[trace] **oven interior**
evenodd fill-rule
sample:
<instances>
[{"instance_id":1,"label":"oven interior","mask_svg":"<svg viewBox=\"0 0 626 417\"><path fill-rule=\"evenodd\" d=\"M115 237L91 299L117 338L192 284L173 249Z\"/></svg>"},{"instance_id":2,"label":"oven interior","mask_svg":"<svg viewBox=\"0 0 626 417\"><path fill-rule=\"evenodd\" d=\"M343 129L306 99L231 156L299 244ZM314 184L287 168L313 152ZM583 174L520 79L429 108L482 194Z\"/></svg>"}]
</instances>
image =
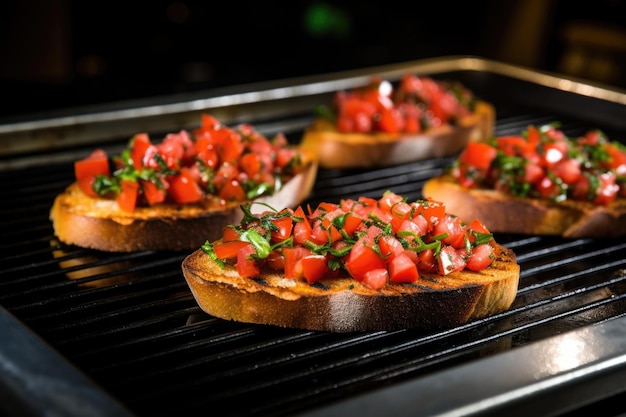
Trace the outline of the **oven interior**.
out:
<instances>
[{"instance_id":1,"label":"oven interior","mask_svg":"<svg viewBox=\"0 0 626 417\"><path fill-rule=\"evenodd\" d=\"M601 88L559 88L558 79L475 58L454 58L364 70L356 74L334 74L315 80L285 80L286 88L247 86L231 91L211 92L212 103L227 103L218 107L202 106L204 97L190 97L183 103L172 100L140 107L136 102L107 111L76 109L75 120L88 120L81 125L55 116L56 125L46 128L44 118L5 125L4 135L27 138L31 143L18 143L0 159L3 200L0 219L0 399L0 410L12 415L199 416L218 412L234 416L339 415L352 411L375 416L387 411L399 415L520 415L584 416L603 408L616 416L622 411L626 388L626 242L622 239L565 239L558 237L498 234L496 240L515 251L521 270L518 295L510 310L451 329L335 334L229 322L209 316L199 309L182 275L180 265L187 253L173 252L106 253L64 245L56 240L47 214L55 196L73 180L73 160L95 148L122 149L131 134L152 125L151 136L195 124L203 110L234 123L244 120L268 135L282 130L294 144L314 115L312 108L337 88L356 83L371 74L397 76L406 70L460 81L497 107L496 135L517 133L528 125L559 121L567 135L583 134L589 128L601 128L612 139L626 142L626 108L623 94ZM421 198L422 182L439 173L454 160L454 156L368 170L320 170L307 204L366 196L377 197L389 189L413 199ZM55 144L45 146L49 132L58 136ZM572 81L570 87L587 85Z\"/></svg>"}]
</instances>

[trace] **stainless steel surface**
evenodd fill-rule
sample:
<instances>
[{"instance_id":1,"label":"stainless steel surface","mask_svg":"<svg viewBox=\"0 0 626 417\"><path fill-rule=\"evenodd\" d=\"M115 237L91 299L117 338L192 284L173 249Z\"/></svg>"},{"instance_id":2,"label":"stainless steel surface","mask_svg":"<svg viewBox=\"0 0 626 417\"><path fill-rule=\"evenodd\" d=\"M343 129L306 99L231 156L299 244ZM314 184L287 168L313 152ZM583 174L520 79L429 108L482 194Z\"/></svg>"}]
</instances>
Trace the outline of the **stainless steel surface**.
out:
<instances>
[{"instance_id":1,"label":"stainless steel surface","mask_svg":"<svg viewBox=\"0 0 626 417\"><path fill-rule=\"evenodd\" d=\"M497 416L519 417L534 416L551 416L575 409L619 392L616 388L626 389L626 318L622 317L573 331L487 358L418 379L355 397L339 403L298 414L301 417L337 417L357 414L362 417L389 415L397 416L446 417Z\"/></svg>"},{"instance_id":2,"label":"stainless steel surface","mask_svg":"<svg viewBox=\"0 0 626 417\"><path fill-rule=\"evenodd\" d=\"M62 110L54 113L32 115L26 120L0 120L0 155L12 155L16 157L28 152L50 151L100 141L110 141L139 132L170 132L195 126L201 112L211 112L228 125L260 117L269 118L282 115L287 106L291 112L305 114L335 91L361 85L374 73L390 79L398 79L406 72L435 75L452 71L471 71L497 74L585 97L626 105L626 92L618 91L607 86L560 77L555 74L543 73L520 67L474 57L446 57L323 75L237 86L176 96L113 103ZM0 161L0 169L15 168L18 162ZM39 162L42 158L32 157L21 164Z\"/></svg>"}]
</instances>

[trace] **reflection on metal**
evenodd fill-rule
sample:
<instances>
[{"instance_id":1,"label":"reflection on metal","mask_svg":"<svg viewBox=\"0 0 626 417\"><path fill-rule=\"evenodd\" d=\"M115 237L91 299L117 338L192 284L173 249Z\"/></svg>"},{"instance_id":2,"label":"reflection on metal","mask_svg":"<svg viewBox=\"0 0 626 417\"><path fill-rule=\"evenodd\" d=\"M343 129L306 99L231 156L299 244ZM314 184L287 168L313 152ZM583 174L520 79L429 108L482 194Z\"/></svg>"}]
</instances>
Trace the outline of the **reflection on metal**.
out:
<instances>
[{"instance_id":1,"label":"reflection on metal","mask_svg":"<svg viewBox=\"0 0 626 417\"><path fill-rule=\"evenodd\" d=\"M77 370L70 366L66 360L52 351L48 345L31 333L5 310L0 307L0 327L3 331L0 346L0 390L3 399L0 405L0 415L22 416L109 417L132 417L131 413L110 397L106 396L100 388Z\"/></svg>"},{"instance_id":2,"label":"reflection on metal","mask_svg":"<svg viewBox=\"0 0 626 417\"><path fill-rule=\"evenodd\" d=\"M557 336L430 376L359 396L328 406L300 414L299 417L338 417L358 413L360 417L379 416L383 415L435 417L502 416L554 415L570 409L575 409L611 394L607 390L612 382L625 389L623 382L626 378L626 352L622 349L626 344L626 318L622 317Z\"/></svg>"},{"instance_id":3,"label":"reflection on metal","mask_svg":"<svg viewBox=\"0 0 626 417\"><path fill-rule=\"evenodd\" d=\"M521 67L473 57L443 57L349 71L243 85L179 95L104 104L34 115L22 121L0 121L0 155L9 155L36 151L60 149L92 142L130 137L139 131L156 132L171 132L197 125L200 113L210 111L221 120L228 124L244 121L253 115L270 118L287 105L292 109L307 114L326 96L338 90L351 88L366 83L371 75L377 74L391 80L398 79L406 72L434 75L452 71L475 71L496 74L614 103L626 105L626 93L580 80L569 79L553 74L543 73Z\"/></svg>"}]
</instances>

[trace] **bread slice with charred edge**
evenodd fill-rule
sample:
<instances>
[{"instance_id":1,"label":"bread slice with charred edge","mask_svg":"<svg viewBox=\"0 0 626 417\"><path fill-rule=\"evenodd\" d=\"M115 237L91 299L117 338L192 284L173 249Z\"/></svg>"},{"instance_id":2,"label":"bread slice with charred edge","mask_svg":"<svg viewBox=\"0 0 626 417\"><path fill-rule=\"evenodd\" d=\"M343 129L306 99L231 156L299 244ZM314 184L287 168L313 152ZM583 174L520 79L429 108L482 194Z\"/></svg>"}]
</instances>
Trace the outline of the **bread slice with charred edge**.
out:
<instances>
[{"instance_id":1,"label":"bread slice with charred edge","mask_svg":"<svg viewBox=\"0 0 626 417\"><path fill-rule=\"evenodd\" d=\"M474 319L482 318L508 309L516 297L520 268L512 251L495 243L495 258L491 266L479 272L474 272L467 270L444 275L420 273L420 279L416 283L389 284L379 290L374 290L349 277L322 279L311 285L304 280L287 279L275 271L265 270L259 278L244 278L239 276L234 266L226 264L223 268L200 248L185 258L182 264L182 271L193 294L202 310L215 317L242 322L321 331L340 332L374 331L419 328L444 328L462 324Z\"/></svg>"},{"instance_id":2,"label":"bread slice with charred edge","mask_svg":"<svg viewBox=\"0 0 626 417\"><path fill-rule=\"evenodd\" d=\"M448 156L461 151L469 141L482 141L491 137L495 120L495 110L491 104L483 101L478 101L472 114L461 119L454 125L447 124L429 129L418 134L362 133L340 133L329 119L318 118L306 129L301 143L302 147L317 153L320 167L330 169L363 168L401 164L429 158Z\"/></svg>"},{"instance_id":3,"label":"bread slice with charred edge","mask_svg":"<svg viewBox=\"0 0 626 417\"><path fill-rule=\"evenodd\" d=\"M114 200L89 197L80 190L77 183L73 183L57 196L50 211L50 216L56 236L62 242L83 247L113 252L129 252L147 250L192 250L202 245L207 239L212 240L220 237L224 226L239 222L243 216L239 205L247 202L228 202L220 206L209 200L196 203L178 204L159 204L148 207L138 207L132 212L126 212L120 209ZM255 200L279 208L295 206L302 202L311 192L317 172L317 161L308 154L303 170L288 181L273 195L263 196ZM263 205L252 205L252 212L267 210Z\"/></svg>"},{"instance_id":4,"label":"bread slice with charred edge","mask_svg":"<svg viewBox=\"0 0 626 417\"><path fill-rule=\"evenodd\" d=\"M451 175L446 174L429 179L424 185L422 192L425 197L446 202L446 210L464 220L480 218L488 229L493 232L538 235L559 235L566 238L606 238L626 236L626 199L618 199L608 206L598 205L590 202L566 200L561 202L555 202L550 200L512 196L492 189L469 189L462 187Z\"/></svg>"}]
</instances>

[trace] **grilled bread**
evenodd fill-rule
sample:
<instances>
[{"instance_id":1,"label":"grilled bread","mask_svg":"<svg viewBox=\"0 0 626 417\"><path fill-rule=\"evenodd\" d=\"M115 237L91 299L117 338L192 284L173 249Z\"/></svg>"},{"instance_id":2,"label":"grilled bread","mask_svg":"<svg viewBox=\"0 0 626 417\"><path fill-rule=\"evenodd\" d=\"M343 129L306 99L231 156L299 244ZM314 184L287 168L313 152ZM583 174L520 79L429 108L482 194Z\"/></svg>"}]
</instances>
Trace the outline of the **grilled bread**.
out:
<instances>
[{"instance_id":1,"label":"grilled bread","mask_svg":"<svg viewBox=\"0 0 626 417\"><path fill-rule=\"evenodd\" d=\"M535 235L558 235L568 238L612 238L626 235L626 148L622 144L609 141L601 131L593 130L578 138L569 138L554 124L542 126L529 126L522 134L495 138L488 143L468 144L450 170L425 182L422 192L425 197L446 201L448 211L464 220L480 218L492 232L513 233Z\"/></svg>"},{"instance_id":2,"label":"grilled bread","mask_svg":"<svg viewBox=\"0 0 626 417\"><path fill-rule=\"evenodd\" d=\"M178 204L160 204L148 207L138 207L132 212L121 210L115 200L95 198L85 195L79 188L77 183L73 183L55 198L50 214L56 236L64 243L111 252L130 252L146 250L189 250L197 248L208 239L217 239L226 225L239 222L242 216L240 206L248 201L233 201L217 205L208 200L196 203ZM275 194L261 197L255 200L276 207L289 207L297 205L307 197L313 186L317 169L316 163L312 159L303 171L292 178Z\"/></svg>"},{"instance_id":3,"label":"grilled bread","mask_svg":"<svg viewBox=\"0 0 626 417\"><path fill-rule=\"evenodd\" d=\"M417 328L445 328L488 316L508 309L516 297L520 268L512 251L496 243L490 234L475 221L464 233L459 227L457 236L466 236L450 244L439 242L443 228L458 224L454 218L447 215L429 213L419 202L411 203L409 223L420 224L424 234L411 225L390 217L409 216L402 201L397 210L388 216L379 210L381 203L365 216L363 223L354 226L355 211L338 215L335 206L325 203L322 211L316 210L306 217L312 220L312 233L304 246L315 249L306 253L292 241L302 240L302 228L282 237L291 244L274 250L265 258L257 253L251 256L245 242L255 242L254 247L264 247L263 240L245 235L246 231L257 231L261 225L285 218L285 211L250 221L243 227L235 228L244 242L233 238L233 227L226 230L222 239L205 245L185 258L182 264L182 271L191 290L200 307L209 314L226 320L332 332L372 331ZM326 225L327 216L342 220L332 222L330 242L315 232L317 220ZM237 258L229 260L219 257L231 249L228 245L238 245L248 252L228 255ZM474 252L484 262L480 267L470 266ZM297 223L307 223L301 211L296 211ZM273 236L265 246L274 248L280 246ZM480 256L484 244L489 248L488 255ZM284 267L273 266L277 259L283 259ZM357 203L370 204L370 198ZM383 281L376 279L382 270ZM251 271L249 263L259 268ZM481 243L473 239L480 235Z\"/></svg>"},{"instance_id":4,"label":"grilled bread","mask_svg":"<svg viewBox=\"0 0 626 417\"><path fill-rule=\"evenodd\" d=\"M224 226L239 221L242 216L240 205L252 201L264 202L273 206L288 207L297 205L307 197L312 189L317 172L317 162L313 155L289 144L284 136L280 133L270 140L249 125L241 125L232 129L222 124L212 116L204 114L200 128L192 132L184 131L167 135L161 143L153 143L145 132L135 135L121 154L110 159L103 150L95 150L87 157L75 163L76 180L56 197L50 211L50 216L56 237L63 243L110 252L128 252L144 250L190 250L198 247L208 238L218 238Z\"/></svg>"},{"instance_id":5,"label":"grilled bread","mask_svg":"<svg viewBox=\"0 0 626 417\"><path fill-rule=\"evenodd\" d=\"M332 332L372 331L417 328L444 328L462 324L474 319L482 318L508 309L516 297L519 275L519 267L511 250L498 245L493 264L480 272L462 271L443 276L436 274L421 274L419 282L408 284L394 284L375 290L349 277L323 279L314 284L309 284L305 281L289 279L278 273L267 270L257 278L242 278L231 264L222 268L201 250L197 250L184 260L183 271L190 288L200 307L209 314L226 320Z\"/></svg>"},{"instance_id":6,"label":"grilled bread","mask_svg":"<svg viewBox=\"0 0 626 417\"><path fill-rule=\"evenodd\" d=\"M423 194L434 199L445 199L449 211L464 219L481 218L489 229L494 232L536 235L558 235L568 238L612 238L626 235L626 199L621 198L608 205L599 205L591 202L567 200L559 202L544 199L512 196L492 189L475 188L469 189L463 187L450 175L443 175L428 180L423 186Z\"/></svg>"},{"instance_id":7,"label":"grilled bread","mask_svg":"<svg viewBox=\"0 0 626 417\"><path fill-rule=\"evenodd\" d=\"M316 152L321 167L331 169L365 168L396 165L431 158L447 156L460 152L469 141L480 141L492 136L495 113L492 105L485 102L478 102L473 113L460 119L455 125L448 124L431 128L419 134L363 133L347 133L339 132L333 122L322 118L316 119L305 131L302 142L302 147Z\"/></svg>"},{"instance_id":8,"label":"grilled bread","mask_svg":"<svg viewBox=\"0 0 626 417\"><path fill-rule=\"evenodd\" d=\"M495 110L491 104L474 98L472 93L457 84L445 84L425 77L420 78L407 73L395 91L391 91L388 82L374 78L368 86L348 92L338 92L335 97L334 107L328 108L306 128L302 141L302 146L316 152L321 167L333 169L364 168L400 164L430 158L450 155L460 152L469 141L480 141L491 137L495 119Z\"/></svg>"}]
</instances>

